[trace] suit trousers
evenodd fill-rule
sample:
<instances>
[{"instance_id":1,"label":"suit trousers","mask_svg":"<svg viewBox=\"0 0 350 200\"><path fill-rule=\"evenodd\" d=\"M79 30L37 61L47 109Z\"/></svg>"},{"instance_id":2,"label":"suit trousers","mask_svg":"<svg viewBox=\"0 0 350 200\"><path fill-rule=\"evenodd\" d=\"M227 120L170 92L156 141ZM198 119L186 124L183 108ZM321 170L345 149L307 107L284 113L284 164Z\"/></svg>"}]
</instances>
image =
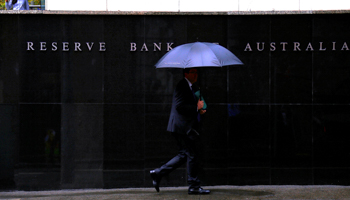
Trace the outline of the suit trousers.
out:
<instances>
[{"instance_id":1,"label":"suit trousers","mask_svg":"<svg viewBox=\"0 0 350 200\"><path fill-rule=\"evenodd\" d=\"M198 177L199 171L198 155L197 144L199 137L196 132L192 131L188 135L184 134L172 133L176 140L179 150L178 154L165 164L159 168L155 170L161 177L168 174L185 163L187 163L187 181L189 185L189 188L200 188L200 181Z\"/></svg>"}]
</instances>

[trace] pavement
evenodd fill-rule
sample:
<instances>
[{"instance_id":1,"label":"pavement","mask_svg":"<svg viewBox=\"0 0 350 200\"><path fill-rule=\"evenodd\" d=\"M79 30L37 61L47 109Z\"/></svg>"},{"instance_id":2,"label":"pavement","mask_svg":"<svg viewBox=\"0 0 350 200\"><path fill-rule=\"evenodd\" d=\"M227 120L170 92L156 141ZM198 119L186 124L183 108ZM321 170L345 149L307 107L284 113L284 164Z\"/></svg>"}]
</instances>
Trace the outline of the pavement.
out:
<instances>
[{"instance_id":1,"label":"pavement","mask_svg":"<svg viewBox=\"0 0 350 200\"><path fill-rule=\"evenodd\" d=\"M159 193L156 192L154 188L136 188L114 189L90 189L68 190L42 191L18 191L0 192L0 199L17 200L31 200L35 199L40 200L109 200L120 199L143 200L188 200L233 200L237 199L262 200L266 199L270 200L291 199L289 200L302 199L323 199L327 200L334 199L350 199L350 186L292 186L208 186L202 188L211 190L211 194L207 195L187 195L187 187L161 187Z\"/></svg>"}]
</instances>

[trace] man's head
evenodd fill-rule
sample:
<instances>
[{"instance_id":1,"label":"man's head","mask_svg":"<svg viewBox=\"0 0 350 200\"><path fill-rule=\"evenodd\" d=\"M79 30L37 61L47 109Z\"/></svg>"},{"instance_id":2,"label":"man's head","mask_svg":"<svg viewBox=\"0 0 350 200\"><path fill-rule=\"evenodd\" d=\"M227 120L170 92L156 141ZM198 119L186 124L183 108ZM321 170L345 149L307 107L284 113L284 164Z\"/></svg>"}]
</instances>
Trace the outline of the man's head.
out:
<instances>
[{"instance_id":1,"label":"man's head","mask_svg":"<svg viewBox=\"0 0 350 200\"><path fill-rule=\"evenodd\" d=\"M187 68L185 69L184 70L184 74L185 78L187 78L192 84L196 82L198 77L198 74L197 69L193 68Z\"/></svg>"}]
</instances>

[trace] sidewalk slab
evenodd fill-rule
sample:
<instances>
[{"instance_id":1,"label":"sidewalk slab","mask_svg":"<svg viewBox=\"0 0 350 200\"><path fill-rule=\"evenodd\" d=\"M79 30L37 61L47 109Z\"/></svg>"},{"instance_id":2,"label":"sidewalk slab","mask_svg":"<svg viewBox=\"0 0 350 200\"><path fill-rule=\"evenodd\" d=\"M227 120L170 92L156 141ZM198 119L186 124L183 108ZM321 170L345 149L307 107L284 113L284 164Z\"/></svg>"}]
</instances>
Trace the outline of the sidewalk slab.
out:
<instances>
[{"instance_id":1,"label":"sidewalk slab","mask_svg":"<svg viewBox=\"0 0 350 200\"><path fill-rule=\"evenodd\" d=\"M115 189L92 189L70 190L40 191L20 191L0 192L0 199L17 200L89 200L101 200L122 199L145 200L172 199L205 200L248 199L256 200L261 199L275 200L284 199L323 199L327 200L332 199L350 199L350 186L209 186L204 188L212 190L210 195L187 195L187 187L161 187L159 193L156 192L154 188L137 188Z\"/></svg>"}]
</instances>

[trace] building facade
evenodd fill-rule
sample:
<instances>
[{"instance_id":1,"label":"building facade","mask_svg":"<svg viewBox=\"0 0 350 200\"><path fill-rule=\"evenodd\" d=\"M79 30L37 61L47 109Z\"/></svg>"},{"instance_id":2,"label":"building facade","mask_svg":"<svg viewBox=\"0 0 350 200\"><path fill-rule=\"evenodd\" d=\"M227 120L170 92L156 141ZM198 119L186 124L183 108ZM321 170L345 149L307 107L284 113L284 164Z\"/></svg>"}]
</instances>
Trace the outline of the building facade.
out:
<instances>
[{"instance_id":1,"label":"building facade","mask_svg":"<svg viewBox=\"0 0 350 200\"><path fill-rule=\"evenodd\" d=\"M167 161L176 153L177 147L166 129L171 106L172 93L175 86L182 77L182 71L178 69L155 69L154 64L167 52L175 47L185 43L200 41L217 43L230 49L245 65L200 69L200 88L208 105L208 110L201 126L201 161L203 169L201 177L205 185L325 185L349 185L350 165L348 161L350 155L348 127L350 120L350 87L348 83L350 75L349 13L345 11L334 13L262 13L258 14L224 13L107 13L29 12L1 13L0 35L0 189L38 190L49 189L142 187L152 187L148 171ZM162 180L162 186L173 186L186 185L186 171L184 166Z\"/></svg>"}]
</instances>

